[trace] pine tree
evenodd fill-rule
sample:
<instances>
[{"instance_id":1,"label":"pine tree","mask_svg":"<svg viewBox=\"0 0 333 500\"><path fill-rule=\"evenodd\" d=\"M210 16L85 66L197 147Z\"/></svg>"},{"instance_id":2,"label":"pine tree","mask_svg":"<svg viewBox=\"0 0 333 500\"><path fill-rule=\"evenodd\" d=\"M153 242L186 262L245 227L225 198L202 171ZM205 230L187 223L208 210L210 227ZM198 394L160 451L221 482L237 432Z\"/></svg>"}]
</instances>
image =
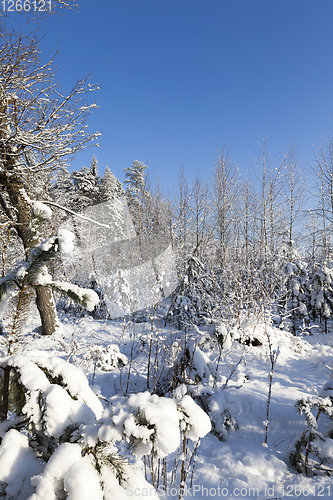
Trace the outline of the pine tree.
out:
<instances>
[{"instance_id":1,"label":"pine tree","mask_svg":"<svg viewBox=\"0 0 333 500\"><path fill-rule=\"evenodd\" d=\"M122 197L125 193L121 183L110 170L106 165L104 176L101 180L100 185L100 198L101 202L113 200Z\"/></svg>"},{"instance_id":2,"label":"pine tree","mask_svg":"<svg viewBox=\"0 0 333 500\"><path fill-rule=\"evenodd\" d=\"M42 235L43 224L51 218L52 211L44 204L37 202L32 206L32 217L28 228L27 247L27 256L25 262L19 261L9 273L0 280L0 301L11 299L13 313L8 336L8 348L10 355L12 352L11 345L17 341L17 336L26 318L27 305L32 293L45 288L62 293L89 310L93 309L98 302L98 295L91 290L86 290L71 284L53 280L48 271L48 266L59 251L67 253L73 249L72 243L74 235L64 229L59 229L57 235L43 240ZM44 313L56 316L56 312L52 302Z\"/></svg>"},{"instance_id":3,"label":"pine tree","mask_svg":"<svg viewBox=\"0 0 333 500\"><path fill-rule=\"evenodd\" d=\"M57 203L63 206L67 206L72 209L73 204L74 190L75 190L73 182L71 175L68 170L65 166L57 172L56 178L52 188L52 199Z\"/></svg>"}]
</instances>

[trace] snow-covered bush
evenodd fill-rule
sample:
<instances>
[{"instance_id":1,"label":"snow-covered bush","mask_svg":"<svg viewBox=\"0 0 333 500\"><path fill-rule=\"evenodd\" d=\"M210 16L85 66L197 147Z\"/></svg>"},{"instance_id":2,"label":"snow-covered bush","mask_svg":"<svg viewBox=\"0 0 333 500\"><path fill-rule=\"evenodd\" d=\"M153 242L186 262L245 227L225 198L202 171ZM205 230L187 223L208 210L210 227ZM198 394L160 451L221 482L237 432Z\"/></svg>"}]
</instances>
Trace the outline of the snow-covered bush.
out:
<instances>
[{"instance_id":1,"label":"snow-covered bush","mask_svg":"<svg viewBox=\"0 0 333 500\"><path fill-rule=\"evenodd\" d=\"M300 415L304 414L308 428L302 434L296 441L289 457L291 465L299 472L305 472L306 475L316 475L320 474L333 475L333 433L331 429L329 436L324 436L318 427L318 422L321 415L331 418L333 417L333 383L329 380L322 388L318 396L305 399L298 400L295 406Z\"/></svg>"},{"instance_id":2,"label":"snow-covered bush","mask_svg":"<svg viewBox=\"0 0 333 500\"><path fill-rule=\"evenodd\" d=\"M215 365L211 362L209 358L198 346L190 345L188 347L188 352L190 360L192 370L191 371L192 378L196 380L208 382L213 380L216 370Z\"/></svg>"},{"instance_id":3,"label":"snow-covered bush","mask_svg":"<svg viewBox=\"0 0 333 500\"><path fill-rule=\"evenodd\" d=\"M120 455L115 443L125 440L137 460L147 454L157 458L162 458L175 451L181 443L181 439L197 441L211 430L210 419L188 395L175 400L145 393L139 393L112 405L103 412L102 404L90 388L87 379L79 369L55 356L47 356L42 353L27 356L13 355L0 360L1 381L0 466L0 496L9 500L37 500L69 498L76 500L110 500L126 498L126 487L139 487L144 494L149 486L139 468Z\"/></svg>"},{"instance_id":4,"label":"snow-covered bush","mask_svg":"<svg viewBox=\"0 0 333 500\"><path fill-rule=\"evenodd\" d=\"M206 353L197 345L189 339L183 348L177 341L172 345L170 354L174 358L170 360L171 366L164 371L158 382L158 394L170 393L183 384L187 385L197 385L198 383L211 384L216 376L216 365L212 363Z\"/></svg>"},{"instance_id":5,"label":"snow-covered bush","mask_svg":"<svg viewBox=\"0 0 333 500\"><path fill-rule=\"evenodd\" d=\"M177 324L179 328L184 328L184 326L194 324L198 325L203 324L209 324L213 316L213 312L219 299L214 280L206 271L203 262L193 256L188 259L186 271L184 276L176 290L174 299L169 310L168 317L173 319Z\"/></svg>"},{"instance_id":6,"label":"snow-covered bush","mask_svg":"<svg viewBox=\"0 0 333 500\"><path fill-rule=\"evenodd\" d=\"M209 415L212 421L213 434L217 436L219 440L225 441L229 431L236 430L238 429L237 417L241 414L242 410L241 404L238 398L227 390L216 390L209 399Z\"/></svg>"},{"instance_id":7,"label":"snow-covered bush","mask_svg":"<svg viewBox=\"0 0 333 500\"><path fill-rule=\"evenodd\" d=\"M208 418L189 397L176 402L147 394L139 394L129 399L123 410L119 407L105 412L101 418L103 409L99 400L90 388L87 379L79 369L56 357L35 354L30 356L15 355L0 359L1 377L0 470L0 496L9 500L38 500L68 498L80 500L112 500L126 499L126 487L137 487L144 493L149 487L141 471L119 455L115 442L124 438L132 443L136 457L148 450L164 456L174 450L179 444L180 426L190 439L197 439L210 431L210 423ZM134 419L144 418L147 423L146 427Z\"/></svg>"},{"instance_id":8,"label":"snow-covered bush","mask_svg":"<svg viewBox=\"0 0 333 500\"><path fill-rule=\"evenodd\" d=\"M164 398L145 392L132 395L127 399L112 405L111 409L105 410L103 416L98 423L99 427L97 436L100 441L120 441L124 439L128 444L134 456L140 458L144 455L153 455L158 458L163 458L177 449L180 444L181 430L187 439L195 441L204 436L212 429L209 417L193 400L190 396L186 395L179 399ZM88 427L84 438L89 444L91 437Z\"/></svg>"},{"instance_id":9,"label":"snow-covered bush","mask_svg":"<svg viewBox=\"0 0 333 500\"><path fill-rule=\"evenodd\" d=\"M89 349L84 357L89 361L93 361L95 367L103 371L110 371L124 366L129 362L126 356L120 352L119 348L116 344L112 344L106 347L99 345L95 345Z\"/></svg>"}]
</instances>

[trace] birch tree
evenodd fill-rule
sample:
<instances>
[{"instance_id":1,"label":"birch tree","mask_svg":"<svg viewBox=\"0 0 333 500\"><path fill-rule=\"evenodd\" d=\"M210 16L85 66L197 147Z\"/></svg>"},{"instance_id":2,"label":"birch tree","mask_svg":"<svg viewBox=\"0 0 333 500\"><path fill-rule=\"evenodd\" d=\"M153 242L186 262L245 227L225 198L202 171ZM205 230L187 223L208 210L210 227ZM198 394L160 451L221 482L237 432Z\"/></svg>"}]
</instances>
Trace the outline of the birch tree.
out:
<instances>
[{"instance_id":1,"label":"birch tree","mask_svg":"<svg viewBox=\"0 0 333 500\"><path fill-rule=\"evenodd\" d=\"M318 199L317 212L321 221L322 231L322 243L323 253L326 254L329 250L329 242L333 227L333 139L327 138L325 142L319 146L315 159L314 171L317 179Z\"/></svg>"},{"instance_id":2,"label":"birch tree","mask_svg":"<svg viewBox=\"0 0 333 500\"><path fill-rule=\"evenodd\" d=\"M282 192L284 199L284 209L286 225L285 233L289 250L289 260L293 261L293 247L295 238L297 234L297 225L302 214L302 210L305 204L305 185L304 172L298 167L296 143L294 143L289 150L286 158L283 179L283 187Z\"/></svg>"},{"instance_id":3,"label":"birch tree","mask_svg":"<svg viewBox=\"0 0 333 500\"><path fill-rule=\"evenodd\" d=\"M193 255L198 257L202 261L207 252L210 241L211 243L213 232L213 226L211 218L211 214L212 208L209 202L209 198L208 185L204 182L202 180L198 172L193 182L192 193L192 201L190 209L192 216L192 225L194 250Z\"/></svg>"},{"instance_id":4,"label":"birch tree","mask_svg":"<svg viewBox=\"0 0 333 500\"><path fill-rule=\"evenodd\" d=\"M277 200L280 190L280 175L281 165L275 162L268 150L268 141L266 135L260 138L260 151L255 163L255 175L257 179L259 187L258 200L258 205L260 224L260 233L259 238L261 249L261 260L265 268L270 257L274 256L276 243L275 239L277 234L276 230L279 223L278 218L280 215L277 204Z\"/></svg>"},{"instance_id":5,"label":"birch tree","mask_svg":"<svg viewBox=\"0 0 333 500\"><path fill-rule=\"evenodd\" d=\"M218 260L222 269L227 261L227 249L231 236L231 230L234 219L234 212L238 178L236 169L230 160L226 148L224 148L218 153L214 173L214 196L215 228L217 233L218 247Z\"/></svg>"}]
</instances>

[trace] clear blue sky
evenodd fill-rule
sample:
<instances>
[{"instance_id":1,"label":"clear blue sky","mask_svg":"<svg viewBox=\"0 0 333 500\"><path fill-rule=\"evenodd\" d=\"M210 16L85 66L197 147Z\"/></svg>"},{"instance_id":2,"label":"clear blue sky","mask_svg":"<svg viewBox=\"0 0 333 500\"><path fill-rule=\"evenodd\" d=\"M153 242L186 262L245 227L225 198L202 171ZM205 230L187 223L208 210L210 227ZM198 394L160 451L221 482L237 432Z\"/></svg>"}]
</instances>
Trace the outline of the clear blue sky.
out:
<instances>
[{"instance_id":1,"label":"clear blue sky","mask_svg":"<svg viewBox=\"0 0 333 500\"><path fill-rule=\"evenodd\" d=\"M64 88L69 88L79 78L91 73L91 81L99 84L101 89L95 96L100 108L93 113L90 122L93 129L103 132L100 149L91 149L79 155L72 166L77 169L89 164L93 153L98 159L101 173L106 165L123 181L123 171L135 160L148 161L150 170L161 179L163 185L170 186L182 162L189 174L198 169L204 174L211 172L217 149L226 143L232 157L243 173L251 166L251 158L256 155L257 134L263 134L265 123L273 152L280 155L296 140L301 162L305 164L313 157L313 148L333 125L333 0L83 0L79 1L79 12L67 12L62 16L53 16L45 21L41 30L46 33L42 46L45 58L52 55L59 39L60 53L57 57L58 78ZM21 26L26 24L21 16Z\"/></svg>"}]
</instances>

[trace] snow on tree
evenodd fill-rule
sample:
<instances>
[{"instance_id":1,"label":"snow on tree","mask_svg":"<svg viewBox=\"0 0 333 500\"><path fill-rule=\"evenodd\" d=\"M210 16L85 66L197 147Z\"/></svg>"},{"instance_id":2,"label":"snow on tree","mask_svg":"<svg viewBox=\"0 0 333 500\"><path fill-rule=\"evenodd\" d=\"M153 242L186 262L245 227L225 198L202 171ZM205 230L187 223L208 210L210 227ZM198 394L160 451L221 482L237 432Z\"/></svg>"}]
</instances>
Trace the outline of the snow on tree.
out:
<instances>
[{"instance_id":1,"label":"snow on tree","mask_svg":"<svg viewBox=\"0 0 333 500\"><path fill-rule=\"evenodd\" d=\"M61 205L69 207L74 209L73 203L75 195L75 189L73 181L71 175L65 166L57 172L55 181L52 188L52 200Z\"/></svg>"},{"instance_id":2,"label":"snow on tree","mask_svg":"<svg viewBox=\"0 0 333 500\"><path fill-rule=\"evenodd\" d=\"M129 168L124 169L125 173L125 180L124 182L127 186L127 190L130 191L131 195L138 198L138 195L144 191L146 182L146 175L145 170L149 167L142 162L135 160Z\"/></svg>"},{"instance_id":3,"label":"snow on tree","mask_svg":"<svg viewBox=\"0 0 333 500\"><path fill-rule=\"evenodd\" d=\"M198 259L192 256L188 259L185 274L175 291L174 298L169 311L170 317L177 321L179 327L183 327L184 325L193 323L198 324L206 324L210 322L214 314L218 294L218 290L214 289L214 283L209 274L205 271L204 264Z\"/></svg>"},{"instance_id":4,"label":"snow on tree","mask_svg":"<svg viewBox=\"0 0 333 500\"><path fill-rule=\"evenodd\" d=\"M111 279L111 282L108 288L108 301L107 301L109 313L112 319L113 318L125 316L129 314L136 309L134 302L134 298L132 292L131 286L125 272L120 267L114 274Z\"/></svg>"},{"instance_id":5,"label":"snow on tree","mask_svg":"<svg viewBox=\"0 0 333 500\"><path fill-rule=\"evenodd\" d=\"M144 478L143 472L129 463L124 457L120 456L114 439L100 439L98 434L105 421L101 420L103 409L102 404L90 388L87 379L79 369L57 357L40 354L30 356L16 355L0 359L0 370L3 376L3 383L1 388L0 457L0 488L1 496L18 500L42 500L54 498L68 498L84 500L117 500L127 498L126 490L129 486L140 488L143 496L150 486Z\"/></svg>"},{"instance_id":6,"label":"snow on tree","mask_svg":"<svg viewBox=\"0 0 333 500\"><path fill-rule=\"evenodd\" d=\"M316 264L313 266L312 275L310 279L310 283L312 291L311 298L311 314L314 320L319 316L321 321L324 320L325 329L325 333L327 333L327 321L331 316L333 309L333 291L332 287L333 271L325 262L323 265Z\"/></svg>"},{"instance_id":7,"label":"snow on tree","mask_svg":"<svg viewBox=\"0 0 333 500\"><path fill-rule=\"evenodd\" d=\"M145 170L149 167L141 162L135 160L129 168L124 169L125 175L125 179L124 183L127 187L126 194L128 204L138 236L140 235L143 218L143 205L145 196L149 196L146 190L146 176Z\"/></svg>"},{"instance_id":8,"label":"snow on tree","mask_svg":"<svg viewBox=\"0 0 333 500\"><path fill-rule=\"evenodd\" d=\"M219 440L224 441L227 439L228 432L238 429L237 417L242 413L242 407L238 398L230 392L226 390L220 390L212 393L210 397L206 396L208 400L207 404L209 408L209 414L212 421L213 432L212 433L217 436Z\"/></svg>"},{"instance_id":9,"label":"snow on tree","mask_svg":"<svg viewBox=\"0 0 333 500\"><path fill-rule=\"evenodd\" d=\"M104 175L100 183L100 196L101 202L112 200L122 197L125 193L121 183L109 169L107 166L106 166Z\"/></svg>"},{"instance_id":10,"label":"snow on tree","mask_svg":"<svg viewBox=\"0 0 333 500\"><path fill-rule=\"evenodd\" d=\"M163 458L177 449L180 444L180 431L184 432L185 438L195 441L205 436L212 429L209 417L193 400L190 396L186 395L179 399L164 398L146 392L131 395L128 399L113 405L110 410L105 410L102 418L99 423L98 435L93 437L96 441L97 437L102 441L120 441L125 439L134 455L139 459L144 455L152 454L158 458ZM88 427L85 438L88 443L91 439Z\"/></svg>"},{"instance_id":11,"label":"snow on tree","mask_svg":"<svg viewBox=\"0 0 333 500\"><path fill-rule=\"evenodd\" d=\"M74 170L71 175L72 180L75 187L75 199L73 200L74 210L77 211L81 211L85 208L89 206L97 204L100 200L100 190L99 185L100 179L98 175L97 162L95 156L93 156L90 167L83 167L78 171Z\"/></svg>"},{"instance_id":12,"label":"snow on tree","mask_svg":"<svg viewBox=\"0 0 333 500\"><path fill-rule=\"evenodd\" d=\"M331 379L322 386L318 395L301 399L296 402L295 407L300 415L304 414L308 428L296 439L289 457L290 463L298 472L304 472L308 476L318 475L323 474L331 476L333 473L333 434L332 427L326 435L321 432L320 425L320 416L325 416L327 419L332 420L333 414L333 384Z\"/></svg>"},{"instance_id":13,"label":"snow on tree","mask_svg":"<svg viewBox=\"0 0 333 500\"><path fill-rule=\"evenodd\" d=\"M52 212L49 207L39 202L35 202L32 208L32 218L28 227L26 244L29 251L25 261L19 261L7 275L0 279L0 303L10 301L9 307L12 314L9 322L7 339L8 345L8 353L12 352L12 346L17 340L17 336L29 310L27 306L34 292L42 288L56 291L62 293L89 310L93 310L99 300L97 295L93 290L80 288L79 286L53 279L48 272L48 266L58 253L71 253L74 247L73 243L74 235L66 229L59 229L55 236L42 240L41 233L41 224L46 220L50 220ZM53 301L48 307L47 313L56 316L56 312L53 308Z\"/></svg>"},{"instance_id":14,"label":"snow on tree","mask_svg":"<svg viewBox=\"0 0 333 500\"><path fill-rule=\"evenodd\" d=\"M282 275L283 281L279 293L279 312L286 317L282 322L281 327L287 328L289 323L291 325L292 333L295 335L300 324L309 325L310 320L309 315L309 279L307 266L302 261L296 260L293 262L289 262L282 267Z\"/></svg>"},{"instance_id":15,"label":"snow on tree","mask_svg":"<svg viewBox=\"0 0 333 500\"><path fill-rule=\"evenodd\" d=\"M88 361L93 361L95 370L97 368L103 371L111 371L117 368L125 366L128 362L128 358L120 352L118 345L112 344L106 347L99 345L95 345L85 354L84 358Z\"/></svg>"},{"instance_id":16,"label":"snow on tree","mask_svg":"<svg viewBox=\"0 0 333 500\"><path fill-rule=\"evenodd\" d=\"M182 439L196 442L211 430L210 417L187 395L175 400L145 393L138 393L114 403L103 411L101 402L91 389L86 378L78 368L57 357L38 353L29 355L14 355L0 359L0 370L3 380L1 388L0 457L0 491L2 496L19 500L42 500L56 498L120 500L127 498L129 488L138 488L136 498L145 498L148 490L151 496L158 498L157 494L144 479L143 471L138 467L140 458L147 454L161 459L177 449ZM124 441L128 444L131 452L136 458L137 463L133 466L127 458L120 455L116 443Z\"/></svg>"},{"instance_id":17,"label":"snow on tree","mask_svg":"<svg viewBox=\"0 0 333 500\"><path fill-rule=\"evenodd\" d=\"M85 123L88 114L95 105L86 105L81 99L82 94L95 89L84 80L78 81L68 95L61 92L55 80L51 62L42 65L39 59L39 40L32 35L24 36L13 31L9 31L4 27L1 32L0 74L6 76L0 80L0 202L2 214L7 224L15 230L22 243L23 251L27 252L29 248L29 230L32 202L29 197L29 180L35 176L48 176L53 172L65 165L69 158L96 138L98 134L88 134ZM48 334L54 332L57 324L51 291L45 287L36 287L36 302L42 322L43 333Z\"/></svg>"}]
</instances>

